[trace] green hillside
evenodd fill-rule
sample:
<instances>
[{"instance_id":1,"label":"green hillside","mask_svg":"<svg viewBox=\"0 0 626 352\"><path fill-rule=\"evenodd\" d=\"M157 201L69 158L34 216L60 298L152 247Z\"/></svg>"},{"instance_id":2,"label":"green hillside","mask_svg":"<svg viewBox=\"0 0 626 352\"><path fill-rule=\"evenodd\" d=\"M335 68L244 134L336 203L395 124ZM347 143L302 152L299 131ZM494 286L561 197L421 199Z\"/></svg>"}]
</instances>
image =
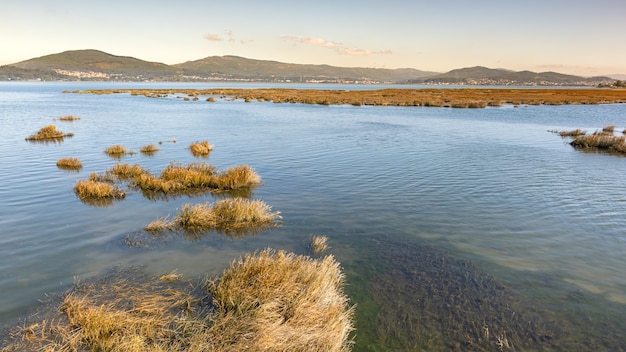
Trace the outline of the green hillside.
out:
<instances>
[{"instance_id":1,"label":"green hillside","mask_svg":"<svg viewBox=\"0 0 626 352\"><path fill-rule=\"evenodd\" d=\"M291 64L274 61L256 60L234 56L213 56L174 65L187 76L199 76L203 77L216 76L224 76L243 79L279 79L295 81L314 80L350 80L388 82L405 82L411 79L429 76L435 73L411 69L387 69L365 68L349 68L324 65Z\"/></svg>"},{"instance_id":2,"label":"green hillside","mask_svg":"<svg viewBox=\"0 0 626 352\"><path fill-rule=\"evenodd\" d=\"M516 72L502 69L492 69L480 66L458 69L441 74L408 68L396 69L341 67L326 65L296 64L265 60L257 60L234 56L213 56L174 65L146 61L131 57L113 55L97 50L74 50L40 57L0 67L0 80L67 80L170 81L252 81L275 82L336 82L359 83L402 83L425 84L480 85L585 85L589 86L612 83L614 80L608 77L594 77L588 78L551 72L538 73L529 71Z\"/></svg>"},{"instance_id":3,"label":"green hillside","mask_svg":"<svg viewBox=\"0 0 626 352\"><path fill-rule=\"evenodd\" d=\"M42 80L47 81L62 80L67 80L73 78L71 77L51 71L42 70L36 69L25 69L8 65L0 66L0 81L8 81L31 80Z\"/></svg>"},{"instance_id":4,"label":"green hillside","mask_svg":"<svg viewBox=\"0 0 626 352\"><path fill-rule=\"evenodd\" d=\"M596 85L607 82L612 82L613 79L606 77L584 77L553 72L541 72L521 71L517 72L503 69L492 69L480 66L452 70L443 74L412 80L409 82L419 84L447 84L470 85Z\"/></svg>"},{"instance_id":5,"label":"green hillside","mask_svg":"<svg viewBox=\"0 0 626 352\"><path fill-rule=\"evenodd\" d=\"M60 70L78 72L94 72L107 74L114 77L131 78L160 78L175 77L177 74L174 68L162 63L144 61L133 57L117 56L96 50L78 50L74 51L66 51L61 53L48 55L20 62L12 65L13 66L24 69L48 71L54 71L58 72Z\"/></svg>"}]
</instances>

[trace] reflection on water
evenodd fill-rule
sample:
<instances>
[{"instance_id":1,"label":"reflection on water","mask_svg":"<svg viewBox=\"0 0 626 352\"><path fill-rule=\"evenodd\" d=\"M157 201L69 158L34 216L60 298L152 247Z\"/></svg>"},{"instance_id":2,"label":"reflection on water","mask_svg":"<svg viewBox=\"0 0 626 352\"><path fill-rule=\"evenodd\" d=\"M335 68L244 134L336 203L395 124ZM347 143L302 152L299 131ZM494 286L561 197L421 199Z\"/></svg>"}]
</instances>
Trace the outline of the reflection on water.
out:
<instances>
[{"instance_id":1,"label":"reflection on water","mask_svg":"<svg viewBox=\"0 0 626 352\"><path fill-rule=\"evenodd\" d=\"M116 267L142 266L149 274L178 270L188 278L218 274L240 254L267 247L305 253L311 235L327 235L332 253L347 271L351 299L357 304L358 328L356 350L408 349L423 345L433 349L492 350L507 341L517 347L592 350L625 350L624 327L618 318L626 313L626 236L625 157L577 152L549 130L596 129L606 125L626 126L626 105L504 107L473 109L319 106L218 100L212 103L171 98L155 99L126 95L97 96L60 93L64 90L112 87L107 83L5 84L0 84L0 149L4 153L0 161L0 272L0 323L10 323L29 312L45 294L67 290L75 277L90 278ZM153 219L174 215L183 204L211 202L230 194L195 194L164 197L127 188L126 198L104 207L85 206L74 194L73 185L93 172L102 173L117 163L102 152L107 146L121 144L135 151L148 144L159 144L159 151L150 157L139 153L122 157L125 163L140 165L154 175L172 162L187 164L197 160L186 147L197 140L210 140L214 148L206 161L220 169L248 163L262 178L264 184L239 196L262 200L283 214L282 227L240 237L211 232L193 237L172 233L157 238L142 231ZM74 136L59 144L27 143L23 138L65 114L81 117L70 125ZM77 173L57 169L57 159L78 156L84 167Z\"/></svg>"}]
</instances>

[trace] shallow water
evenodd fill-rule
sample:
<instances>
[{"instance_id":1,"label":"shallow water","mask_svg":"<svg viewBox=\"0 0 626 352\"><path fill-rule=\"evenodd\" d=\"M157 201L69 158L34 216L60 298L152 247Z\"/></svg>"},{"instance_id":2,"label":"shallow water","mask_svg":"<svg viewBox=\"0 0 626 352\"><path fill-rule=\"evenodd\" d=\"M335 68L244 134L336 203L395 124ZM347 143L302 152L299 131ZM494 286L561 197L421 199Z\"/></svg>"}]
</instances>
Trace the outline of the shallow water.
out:
<instances>
[{"instance_id":1,"label":"shallow water","mask_svg":"<svg viewBox=\"0 0 626 352\"><path fill-rule=\"evenodd\" d=\"M344 266L357 309L357 350L414 349L417 345L398 318L395 328L380 299L385 280L395 279L366 265L380 259L379 268L411 267L410 247L418 256L423 245L442 250L505 286L523 307L535 307L533 322L558 325L553 331L577 336L580 346L565 340L562 346L584 350L625 350L625 326L618 317L626 314L626 179L626 158L574 150L550 130L586 129L590 132L610 124L626 128L626 105L530 106L469 109L330 106L264 103L185 101L178 98L156 99L139 96L62 94L63 90L109 88L134 84L87 83L0 83L0 257L0 324L13 322L33 310L40 298L69 289L74 279L92 277L115 267L141 265L149 272L162 273L175 269L189 277L220 274L230 261L248 251L268 247L304 253L311 234L328 235L332 253ZM102 172L117 162L102 152L109 145L120 144L136 151L150 142L162 148L151 158L138 153L121 159L122 163L137 163L155 173L173 161L188 163L203 160L220 168L249 163L264 181L252 194L283 213L282 227L239 239L211 232L194 240L171 236L143 247L128 247L124 239L137 237L145 225L156 218L174 214L183 204L215 200L211 195L152 201L134 191L107 208L83 204L73 193L73 185L93 172ZM28 143L24 139L49 123L75 136L54 144ZM193 142L207 139L216 147L208 159L195 159L187 148ZM60 170L54 165L60 157L80 157L84 167L79 173ZM377 243L371 239L385 236L389 248L405 248L395 263L389 251L377 258ZM410 304L414 286L397 284L396 300ZM78 115L82 120L67 123L53 120L64 115ZM441 346L466 348L442 339ZM367 322L378 309L377 323ZM579 319L580 326L564 322Z\"/></svg>"}]
</instances>

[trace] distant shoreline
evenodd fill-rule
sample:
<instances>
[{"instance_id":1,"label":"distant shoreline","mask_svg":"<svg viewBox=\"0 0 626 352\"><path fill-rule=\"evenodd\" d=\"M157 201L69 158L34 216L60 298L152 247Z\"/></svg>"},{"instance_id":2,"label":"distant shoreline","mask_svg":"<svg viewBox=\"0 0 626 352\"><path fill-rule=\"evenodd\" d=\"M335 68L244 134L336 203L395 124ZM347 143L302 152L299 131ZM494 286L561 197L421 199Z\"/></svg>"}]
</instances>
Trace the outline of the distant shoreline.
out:
<instances>
[{"instance_id":1,"label":"distant shoreline","mask_svg":"<svg viewBox=\"0 0 626 352\"><path fill-rule=\"evenodd\" d=\"M514 105L538 105L603 104L626 103L626 89L562 89L490 88L412 89L344 90L297 89L281 88L253 89L237 88L217 88L213 89L113 89L72 91L67 93L92 94L122 94L141 95L154 98L176 97L188 100L203 100L214 102L218 98L241 99L247 102L256 101L270 101L276 103L297 103L327 105L351 105L437 107L466 108L483 108L489 106Z\"/></svg>"}]
</instances>

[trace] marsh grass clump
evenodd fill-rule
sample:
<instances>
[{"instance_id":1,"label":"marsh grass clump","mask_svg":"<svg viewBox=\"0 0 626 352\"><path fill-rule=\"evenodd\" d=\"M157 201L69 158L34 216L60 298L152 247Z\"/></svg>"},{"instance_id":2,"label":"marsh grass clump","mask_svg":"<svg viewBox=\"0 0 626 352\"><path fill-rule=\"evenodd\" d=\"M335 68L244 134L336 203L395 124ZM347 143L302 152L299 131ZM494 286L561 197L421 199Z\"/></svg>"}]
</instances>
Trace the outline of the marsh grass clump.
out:
<instances>
[{"instance_id":1,"label":"marsh grass clump","mask_svg":"<svg viewBox=\"0 0 626 352\"><path fill-rule=\"evenodd\" d=\"M223 231L251 228L261 228L275 225L275 221L281 219L280 212L272 212L271 207L262 201L258 200L251 200L240 198L230 198L218 201L214 204L208 203L203 203L194 205L188 204L184 204L180 211L175 217L172 225L191 232L202 232L214 229L225 230Z\"/></svg>"},{"instance_id":2,"label":"marsh grass clump","mask_svg":"<svg viewBox=\"0 0 626 352\"><path fill-rule=\"evenodd\" d=\"M53 125L49 125L43 127L36 133L26 138L27 141L42 142L58 142L62 141L66 137L72 137L74 133L64 133L56 128L57 127Z\"/></svg>"},{"instance_id":3,"label":"marsh grass clump","mask_svg":"<svg viewBox=\"0 0 626 352\"><path fill-rule=\"evenodd\" d=\"M173 227L173 222L169 221L169 217L167 216L165 217L157 218L145 226L144 230L150 233L156 234L159 233L169 230Z\"/></svg>"},{"instance_id":4,"label":"marsh grass clump","mask_svg":"<svg viewBox=\"0 0 626 352\"><path fill-rule=\"evenodd\" d=\"M81 200L98 199L106 198L111 199L120 199L125 197L125 192L121 190L111 183L99 181L95 181L91 179L86 180L81 180L76 183L74 187L74 191Z\"/></svg>"},{"instance_id":5,"label":"marsh grass clump","mask_svg":"<svg viewBox=\"0 0 626 352\"><path fill-rule=\"evenodd\" d=\"M123 156L130 154L134 154L134 152L121 145L117 144L119 145L114 145L109 147L105 149L104 153L111 157L120 158Z\"/></svg>"},{"instance_id":6,"label":"marsh grass clump","mask_svg":"<svg viewBox=\"0 0 626 352\"><path fill-rule=\"evenodd\" d=\"M192 143L189 147L190 150L194 156L199 157L208 157L208 156L213 149L213 146L209 144L209 143L206 139L205 141L197 142Z\"/></svg>"},{"instance_id":7,"label":"marsh grass clump","mask_svg":"<svg viewBox=\"0 0 626 352\"><path fill-rule=\"evenodd\" d=\"M315 235L317 236L313 236L311 240L310 247L314 255L319 255L323 253L328 250L329 247L328 242L328 237L326 236L319 236Z\"/></svg>"},{"instance_id":8,"label":"marsh grass clump","mask_svg":"<svg viewBox=\"0 0 626 352\"><path fill-rule=\"evenodd\" d=\"M147 173L147 171L137 164L132 165L123 163L118 163L106 171L106 174L113 176L118 179L127 181L136 179L136 178Z\"/></svg>"},{"instance_id":9,"label":"marsh grass clump","mask_svg":"<svg viewBox=\"0 0 626 352\"><path fill-rule=\"evenodd\" d=\"M317 260L281 251L277 252L268 249L233 262L220 279L201 285L183 281L183 276L175 271L161 276L149 276L136 269L120 270L91 282L76 282L71 290L56 299L43 310L25 320L23 324L12 328L0 346L3 352L26 351L117 351L140 352L185 351L190 352L213 351L349 351L352 344L348 337L353 328L354 309L343 291L345 278L338 263L330 256Z\"/></svg>"},{"instance_id":10,"label":"marsh grass clump","mask_svg":"<svg viewBox=\"0 0 626 352\"><path fill-rule=\"evenodd\" d=\"M80 117L71 115L65 115L67 116L62 116L58 118L58 120L63 121L69 122L74 121L80 120Z\"/></svg>"},{"instance_id":11,"label":"marsh grass clump","mask_svg":"<svg viewBox=\"0 0 626 352\"><path fill-rule=\"evenodd\" d=\"M208 284L216 310L213 317L213 322L208 335L212 345L218 350L239 351L243 350L266 351L350 351L352 341L348 338L353 329L353 320L354 308L349 306L349 299L343 292L345 278L338 264L331 255L318 260L285 252L266 249L232 262L230 266L217 281Z\"/></svg>"},{"instance_id":12,"label":"marsh grass clump","mask_svg":"<svg viewBox=\"0 0 626 352\"><path fill-rule=\"evenodd\" d=\"M610 133L610 134L614 133L615 127L614 125L608 125L603 127L602 132L606 133Z\"/></svg>"},{"instance_id":13,"label":"marsh grass clump","mask_svg":"<svg viewBox=\"0 0 626 352\"><path fill-rule=\"evenodd\" d=\"M221 172L215 180L215 186L220 189L229 190L253 187L257 186L261 184L261 179L254 169L247 165L238 165L230 168L223 172Z\"/></svg>"},{"instance_id":14,"label":"marsh grass clump","mask_svg":"<svg viewBox=\"0 0 626 352\"><path fill-rule=\"evenodd\" d=\"M626 136L614 136L611 134L599 133L590 135L580 136L574 139L570 144L574 147L584 149L588 149L592 148L609 151L609 152L626 153Z\"/></svg>"},{"instance_id":15,"label":"marsh grass clump","mask_svg":"<svg viewBox=\"0 0 626 352\"><path fill-rule=\"evenodd\" d=\"M81 161L77 158L62 158L58 160L56 164L58 168L66 170L75 171L79 171L83 166Z\"/></svg>"},{"instance_id":16,"label":"marsh grass clump","mask_svg":"<svg viewBox=\"0 0 626 352\"><path fill-rule=\"evenodd\" d=\"M584 135L588 132L587 131L580 129L574 129L576 130L566 131L561 131L557 133L562 137L576 137Z\"/></svg>"},{"instance_id":17,"label":"marsh grass clump","mask_svg":"<svg viewBox=\"0 0 626 352\"><path fill-rule=\"evenodd\" d=\"M216 172L216 168L212 165L204 163L192 163L186 166L178 163L171 163L161 171L161 180L174 183L179 189L189 188L208 187L214 183Z\"/></svg>"},{"instance_id":18,"label":"marsh grass clump","mask_svg":"<svg viewBox=\"0 0 626 352\"><path fill-rule=\"evenodd\" d=\"M155 154L159 149L158 147L153 144L147 144L149 145L145 145L140 148L140 153L142 153L144 155L151 156Z\"/></svg>"}]
</instances>

